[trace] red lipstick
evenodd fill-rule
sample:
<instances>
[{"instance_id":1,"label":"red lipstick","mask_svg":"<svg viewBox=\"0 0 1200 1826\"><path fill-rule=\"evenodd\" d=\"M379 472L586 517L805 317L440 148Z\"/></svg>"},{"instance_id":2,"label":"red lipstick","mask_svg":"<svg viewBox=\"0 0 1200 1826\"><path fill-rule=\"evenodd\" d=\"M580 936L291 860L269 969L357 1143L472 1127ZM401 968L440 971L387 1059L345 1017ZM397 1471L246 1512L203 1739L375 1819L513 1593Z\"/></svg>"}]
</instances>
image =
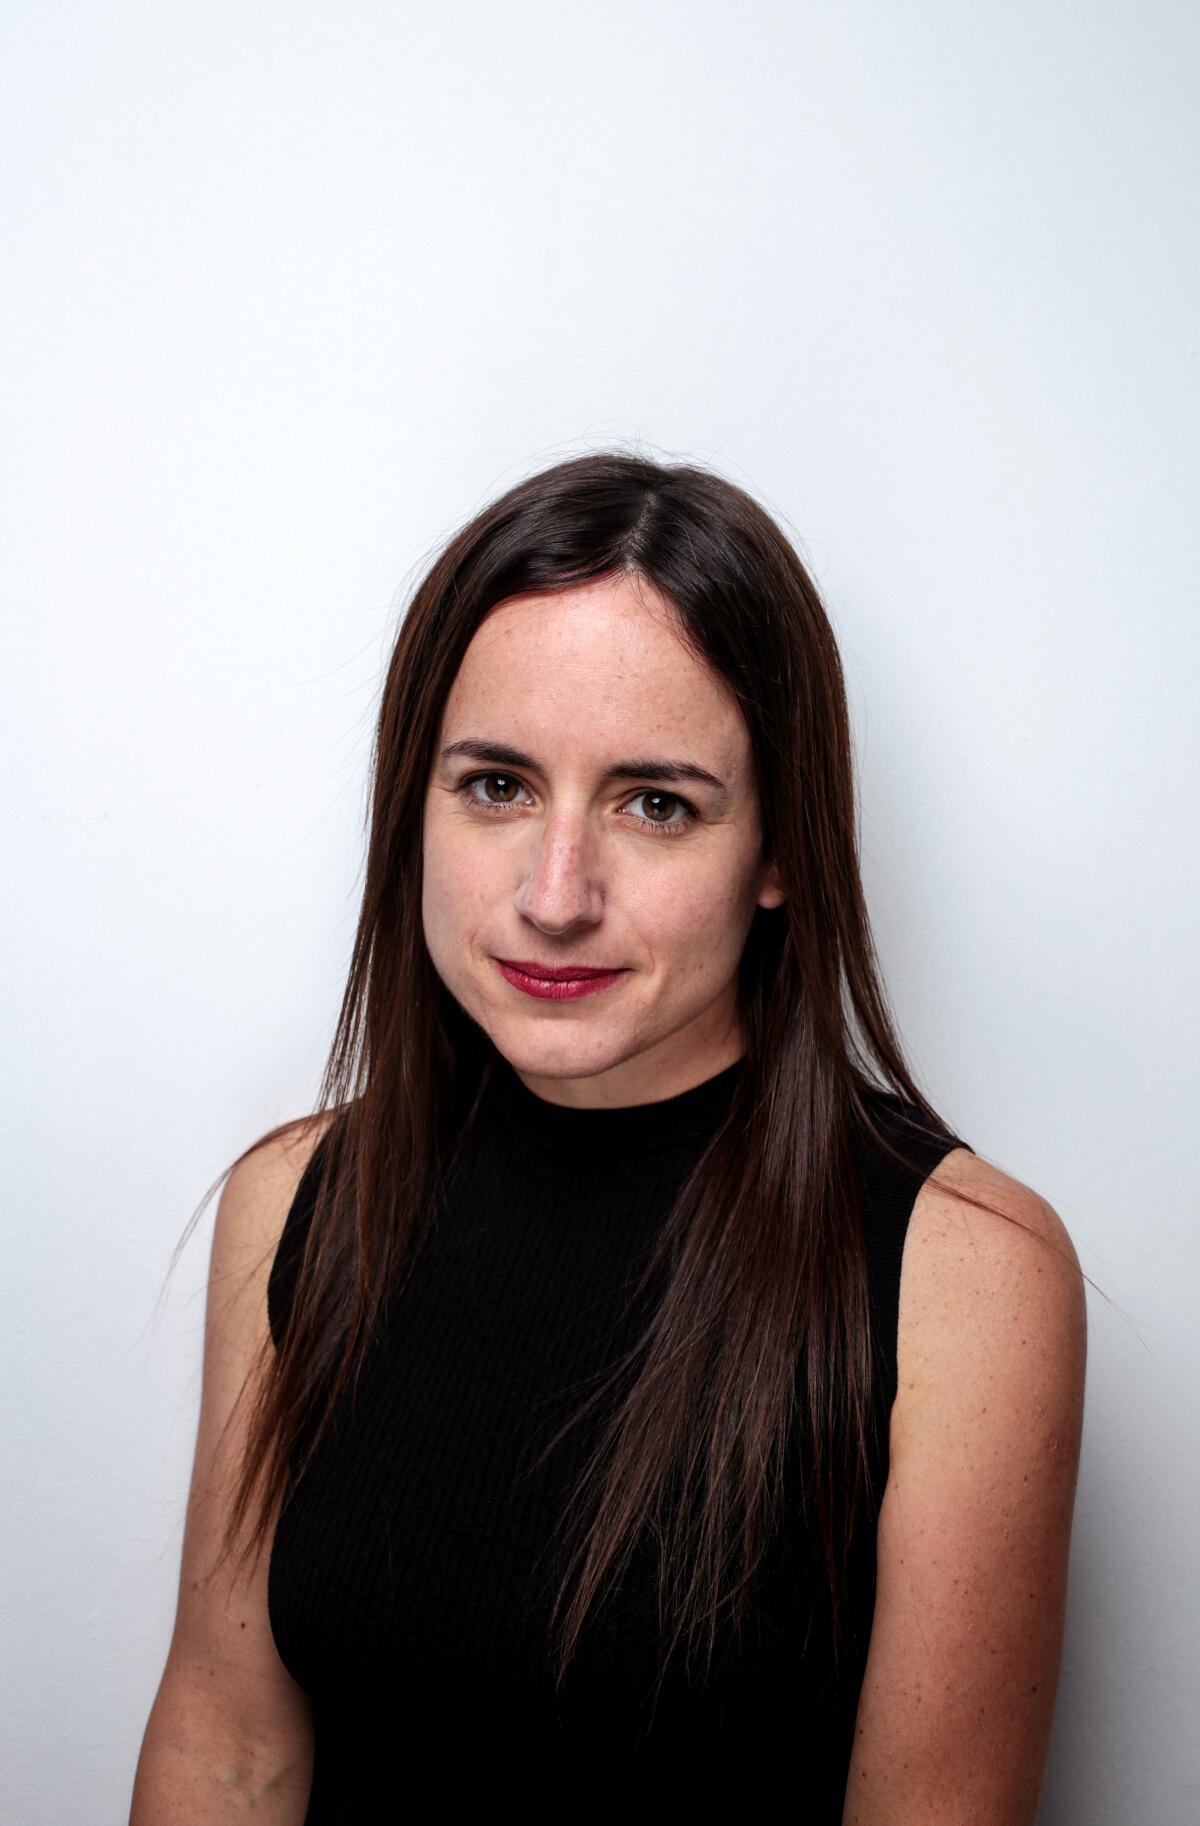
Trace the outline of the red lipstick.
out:
<instances>
[{"instance_id":1,"label":"red lipstick","mask_svg":"<svg viewBox=\"0 0 1200 1826\"><path fill-rule=\"evenodd\" d=\"M558 966L542 963L537 960L512 960L495 958L498 968L508 982L526 994L543 999L572 1000L596 993L614 983L625 973L624 969L610 970L579 966Z\"/></svg>"}]
</instances>

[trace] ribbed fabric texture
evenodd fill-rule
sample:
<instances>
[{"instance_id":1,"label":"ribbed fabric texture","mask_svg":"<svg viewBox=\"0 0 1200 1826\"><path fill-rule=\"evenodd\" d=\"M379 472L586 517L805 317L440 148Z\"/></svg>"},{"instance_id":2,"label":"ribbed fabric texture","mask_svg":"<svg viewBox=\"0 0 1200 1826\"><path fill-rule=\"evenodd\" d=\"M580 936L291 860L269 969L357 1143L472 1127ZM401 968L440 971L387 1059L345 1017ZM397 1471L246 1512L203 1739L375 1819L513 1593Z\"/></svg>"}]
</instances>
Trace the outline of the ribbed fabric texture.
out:
<instances>
[{"instance_id":1,"label":"ribbed fabric texture","mask_svg":"<svg viewBox=\"0 0 1200 1826\"><path fill-rule=\"evenodd\" d=\"M861 1534L855 1574L856 1657L834 1683L812 1545L794 1519L763 1575L750 1628L707 1685L669 1674L647 1735L656 1659L650 1550L636 1557L615 1600L589 1621L563 1690L554 1692L547 1641L554 1529L600 1420L576 1428L540 1468L532 1458L642 1331L650 1306L627 1305L636 1277L679 1186L727 1110L745 1060L672 1099L620 1109L569 1109L535 1096L498 1054L482 1110L435 1231L357 1387L278 1519L267 1592L273 1636L286 1667L312 1697L316 1762L306 1826L360 1826L403 1819L416 1796L481 1803L498 1800L578 1814L628 1788L645 1799L649 1780L667 1779L662 1798L777 1797L781 1779L798 1820L838 1825L874 1599L874 1523ZM917 1139L893 1106L880 1106L916 1162L908 1174L864 1144L861 1161L872 1301L883 1345L876 1419L881 1442L895 1389L899 1270L907 1223L920 1182L958 1138ZM319 1149L293 1201L269 1281L268 1308L278 1342L311 1209Z\"/></svg>"}]
</instances>

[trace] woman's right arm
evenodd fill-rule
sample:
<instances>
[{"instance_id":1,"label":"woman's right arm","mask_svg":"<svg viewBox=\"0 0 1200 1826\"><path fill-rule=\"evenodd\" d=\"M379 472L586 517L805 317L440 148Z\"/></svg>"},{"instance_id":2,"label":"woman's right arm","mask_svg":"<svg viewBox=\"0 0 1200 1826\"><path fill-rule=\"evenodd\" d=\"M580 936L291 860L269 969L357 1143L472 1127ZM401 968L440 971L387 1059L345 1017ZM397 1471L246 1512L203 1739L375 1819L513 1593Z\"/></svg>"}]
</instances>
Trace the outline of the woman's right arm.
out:
<instances>
[{"instance_id":1,"label":"woman's right arm","mask_svg":"<svg viewBox=\"0 0 1200 1826\"><path fill-rule=\"evenodd\" d=\"M301 1174L328 1118L319 1118L266 1144L231 1170L219 1202L213 1233L207 1297L200 1419L184 1533L176 1620L164 1671L146 1726L134 1780L130 1826L226 1826L252 1809L263 1826L303 1826L311 1783L313 1747L310 1700L285 1669L275 1645L267 1614L268 1553L264 1551L251 1577L212 1576L245 1433L246 1397L237 1402L242 1383L268 1330L266 1288L276 1246Z\"/></svg>"}]
</instances>

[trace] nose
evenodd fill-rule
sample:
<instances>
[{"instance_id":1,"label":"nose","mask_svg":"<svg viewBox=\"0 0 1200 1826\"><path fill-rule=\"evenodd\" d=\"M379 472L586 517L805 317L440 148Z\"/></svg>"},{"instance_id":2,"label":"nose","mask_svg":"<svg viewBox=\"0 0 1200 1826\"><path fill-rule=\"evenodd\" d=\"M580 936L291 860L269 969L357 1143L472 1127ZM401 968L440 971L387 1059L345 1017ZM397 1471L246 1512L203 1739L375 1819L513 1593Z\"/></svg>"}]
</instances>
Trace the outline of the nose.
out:
<instances>
[{"instance_id":1,"label":"nose","mask_svg":"<svg viewBox=\"0 0 1200 1826\"><path fill-rule=\"evenodd\" d=\"M602 915L605 895L597 870L598 853L584 817L565 813L553 815L539 831L530 829L529 867L520 884L515 901L516 910L546 933L563 933L578 924L594 922Z\"/></svg>"}]
</instances>

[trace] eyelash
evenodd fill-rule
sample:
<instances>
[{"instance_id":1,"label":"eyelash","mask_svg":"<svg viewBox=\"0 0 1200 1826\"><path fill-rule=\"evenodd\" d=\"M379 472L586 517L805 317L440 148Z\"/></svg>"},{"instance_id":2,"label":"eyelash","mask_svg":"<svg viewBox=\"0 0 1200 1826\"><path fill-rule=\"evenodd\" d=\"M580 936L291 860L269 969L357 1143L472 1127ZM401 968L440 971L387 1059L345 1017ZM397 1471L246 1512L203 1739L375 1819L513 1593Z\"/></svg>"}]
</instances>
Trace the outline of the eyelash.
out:
<instances>
[{"instance_id":1,"label":"eyelash","mask_svg":"<svg viewBox=\"0 0 1200 1826\"><path fill-rule=\"evenodd\" d=\"M672 825L659 824L635 814L635 821L655 836L672 836L690 829L696 822L699 815L697 809L688 801L677 794L669 793L662 789L644 788L633 794L633 798L662 791L662 796L672 799L683 809L685 817ZM478 781L497 778L502 778L522 784L514 774L500 771L470 775L455 789L468 805L487 814L504 813L518 809L515 803L505 804L494 804L476 798L470 789Z\"/></svg>"}]
</instances>

